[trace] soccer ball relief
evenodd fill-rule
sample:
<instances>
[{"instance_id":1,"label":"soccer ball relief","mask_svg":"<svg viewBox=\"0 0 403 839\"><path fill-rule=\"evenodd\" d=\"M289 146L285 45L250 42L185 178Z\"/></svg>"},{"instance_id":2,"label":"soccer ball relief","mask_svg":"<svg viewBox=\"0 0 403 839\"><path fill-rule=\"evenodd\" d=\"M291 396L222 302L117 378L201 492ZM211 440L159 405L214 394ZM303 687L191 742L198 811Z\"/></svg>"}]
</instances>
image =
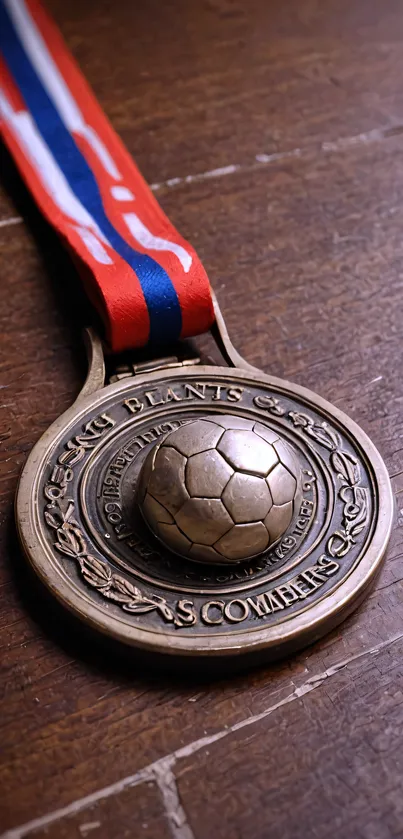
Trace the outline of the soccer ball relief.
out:
<instances>
[{"instance_id":1,"label":"soccer ball relief","mask_svg":"<svg viewBox=\"0 0 403 839\"><path fill-rule=\"evenodd\" d=\"M139 491L139 504L144 517L154 534L172 551L193 560L212 563L234 563L257 556L278 541L288 528L301 503L301 481L300 468L291 448L278 434L261 423L228 415L217 415L192 421L169 433L160 444L155 446L147 457L141 473Z\"/></svg>"}]
</instances>

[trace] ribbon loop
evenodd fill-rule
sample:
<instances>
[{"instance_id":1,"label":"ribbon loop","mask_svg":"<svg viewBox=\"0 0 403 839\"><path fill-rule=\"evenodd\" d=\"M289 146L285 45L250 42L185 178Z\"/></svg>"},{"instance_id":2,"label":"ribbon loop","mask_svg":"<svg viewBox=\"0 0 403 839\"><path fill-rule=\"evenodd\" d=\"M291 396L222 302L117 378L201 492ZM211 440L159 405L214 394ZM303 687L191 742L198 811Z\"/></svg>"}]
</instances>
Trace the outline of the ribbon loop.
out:
<instances>
[{"instance_id":1,"label":"ribbon loop","mask_svg":"<svg viewBox=\"0 0 403 839\"><path fill-rule=\"evenodd\" d=\"M111 349L117 352L144 346L148 343L166 344L207 331L214 320L212 297L207 275L194 249L179 234L167 218L117 135L106 118L54 24L37 0L0 0L0 125L4 140L42 212L72 251L91 299L103 319Z\"/></svg>"}]
</instances>

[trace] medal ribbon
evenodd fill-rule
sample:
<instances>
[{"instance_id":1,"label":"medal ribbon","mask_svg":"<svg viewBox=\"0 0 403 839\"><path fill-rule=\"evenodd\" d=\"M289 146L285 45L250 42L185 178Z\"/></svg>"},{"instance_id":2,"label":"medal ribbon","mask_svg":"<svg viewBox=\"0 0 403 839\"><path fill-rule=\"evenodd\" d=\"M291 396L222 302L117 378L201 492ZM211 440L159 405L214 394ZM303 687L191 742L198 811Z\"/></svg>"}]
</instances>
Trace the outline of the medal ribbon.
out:
<instances>
[{"instance_id":1,"label":"medal ribbon","mask_svg":"<svg viewBox=\"0 0 403 839\"><path fill-rule=\"evenodd\" d=\"M105 116L67 48L56 26L37 0L0 0L0 130L21 174L44 215L71 250L90 297L102 317L111 349L117 352L146 345L167 343L207 331L214 319L211 291L205 270L191 245L183 239L166 217L127 151Z\"/></svg>"}]
</instances>

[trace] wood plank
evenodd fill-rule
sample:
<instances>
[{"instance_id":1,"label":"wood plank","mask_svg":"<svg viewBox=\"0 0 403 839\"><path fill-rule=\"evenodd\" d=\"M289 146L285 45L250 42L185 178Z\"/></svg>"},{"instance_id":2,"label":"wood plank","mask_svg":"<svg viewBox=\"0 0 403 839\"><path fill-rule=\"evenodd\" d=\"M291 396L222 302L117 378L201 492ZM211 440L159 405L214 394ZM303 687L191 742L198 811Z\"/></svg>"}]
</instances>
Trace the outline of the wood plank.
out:
<instances>
[{"instance_id":1,"label":"wood plank","mask_svg":"<svg viewBox=\"0 0 403 839\"><path fill-rule=\"evenodd\" d=\"M142 839L172 839L160 794L155 784L149 782L118 792L112 797L102 798L50 824L39 825L30 831L34 839L112 839L130 839L134 836L141 835Z\"/></svg>"},{"instance_id":2,"label":"wood plank","mask_svg":"<svg viewBox=\"0 0 403 839\"><path fill-rule=\"evenodd\" d=\"M207 268L238 350L257 366L317 390L355 418L373 438L390 468L398 502L403 489L401 445L402 427L401 343L403 146L401 137L403 16L398 2L276 2L211 0L207 3L90 3L53 1L49 4L101 102L150 182L180 177L180 184L162 186L156 193L172 221L195 244ZM385 569L367 604L340 629L309 650L278 665L211 682L149 670L135 659L119 659L101 644L92 644L35 586L19 553L13 522L12 500L19 471L29 450L48 424L74 400L85 370L79 331L89 316L84 297L64 252L31 204L8 162L4 163L5 190L0 197L0 221L23 214L24 224L0 226L0 267L2 282L0 393L0 583L2 587L0 690L0 774L2 830L25 824L132 776L171 754L178 768L178 787L193 837L235 835L244 839L297 834L299 823L315 836L355 827L350 835L381 838L401 832L401 813L396 791L400 773L399 691L401 646L397 641L378 655L369 652L403 632L402 567L402 510L399 515ZM143 785L130 791L113 793L93 811L51 822L46 835L79 837L82 824L101 821L89 836L124 836L138 808L151 828L138 828L138 837L162 835L163 792ZM207 737L217 735L284 700L280 710L241 734L233 732L194 760L177 757L178 750ZM299 701L293 693L330 670L326 683ZM187 177L231 164L240 165L235 171L186 182ZM256 161L256 154L287 153L302 150L276 160ZM316 798L307 777L311 771L318 790ZM331 669L353 658L339 675ZM114 801L120 818L113 824ZM193 839L182 831L174 839Z\"/></svg>"},{"instance_id":3,"label":"wood plank","mask_svg":"<svg viewBox=\"0 0 403 839\"><path fill-rule=\"evenodd\" d=\"M402 724L403 645L401 641L378 654L358 659L301 699L275 709L272 714L183 760L176 768L178 787L195 839L211 835L216 839L231 836L279 839L297 839L302 836L329 837L340 835L377 839L401 835L403 828L403 809L399 782L403 769L403 759L399 743Z\"/></svg>"}]
</instances>

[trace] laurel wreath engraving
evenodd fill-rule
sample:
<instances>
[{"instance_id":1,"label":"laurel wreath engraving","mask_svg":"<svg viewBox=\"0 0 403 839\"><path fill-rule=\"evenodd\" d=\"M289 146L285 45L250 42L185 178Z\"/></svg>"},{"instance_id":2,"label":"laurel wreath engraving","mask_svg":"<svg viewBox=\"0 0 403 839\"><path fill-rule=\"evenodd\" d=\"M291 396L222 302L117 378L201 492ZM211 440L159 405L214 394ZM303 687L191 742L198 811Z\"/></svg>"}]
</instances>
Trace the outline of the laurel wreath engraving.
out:
<instances>
[{"instance_id":1,"label":"laurel wreath engraving","mask_svg":"<svg viewBox=\"0 0 403 839\"><path fill-rule=\"evenodd\" d=\"M122 609L133 614L144 614L155 610L167 621L174 621L174 614L163 597L157 595L147 596L136 586L123 577L113 572L108 563L88 553L85 537L74 518L74 501L66 498L68 486L74 477L73 467L85 457L86 453L94 447L99 439L114 423L106 414L102 414L85 425L81 434L75 437L66 444L64 451L59 457L43 492L48 501L44 513L45 522L55 532L56 540L53 545L59 552L76 561L84 580L104 597L120 605Z\"/></svg>"},{"instance_id":2,"label":"laurel wreath engraving","mask_svg":"<svg viewBox=\"0 0 403 839\"><path fill-rule=\"evenodd\" d=\"M342 442L340 435L325 422L317 423L308 415L300 412L289 412L289 416L295 426L300 428L310 437L314 439L330 451L330 463L341 483L341 487L338 494L343 503L343 514L341 526L328 540L327 549L332 556L340 558L344 557L356 542L356 538L365 527L368 521L368 490L361 486L361 475L358 461L352 455L341 448Z\"/></svg>"},{"instance_id":3,"label":"laurel wreath engraving","mask_svg":"<svg viewBox=\"0 0 403 839\"><path fill-rule=\"evenodd\" d=\"M54 546L61 553L77 561L82 575L85 581L105 597L119 604L125 611L135 614L143 614L156 610L168 621L174 620L174 616L165 599L157 595L145 596L139 588L120 575L113 573L108 563L95 557L88 553L85 539L79 527L72 517L75 504L71 501L65 513L59 507L57 513L58 517L46 510L45 517L48 526L55 530L56 539Z\"/></svg>"}]
</instances>

